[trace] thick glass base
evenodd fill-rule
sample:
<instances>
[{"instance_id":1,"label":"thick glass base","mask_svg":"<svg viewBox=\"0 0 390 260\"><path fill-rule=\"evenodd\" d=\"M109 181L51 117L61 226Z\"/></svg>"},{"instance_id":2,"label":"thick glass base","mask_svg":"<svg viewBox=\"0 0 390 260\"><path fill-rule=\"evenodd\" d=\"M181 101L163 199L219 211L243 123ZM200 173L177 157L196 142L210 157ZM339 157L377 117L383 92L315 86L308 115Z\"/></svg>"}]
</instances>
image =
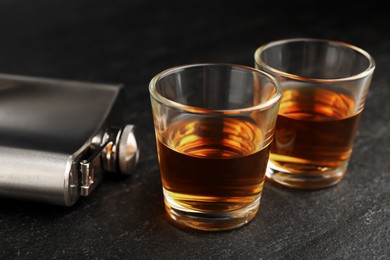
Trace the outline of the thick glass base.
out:
<instances>
[{"instance_id":1,"label":"thick glass base","mask_svg":"<svg viewBox=\"0 0 390 260\"><path fill-rule=\"evenodd\" d=\"M205 231L218 231L231 230L242 226L251 221L256 215L259 209L261 193L252 203L245 207L237 210L219 213L220 212L204 212L189 210L179 205L166 194L164 194L166 211L168 215L175 223L182 227Z\"/></svg>"},{"instance_id":2,"label":"thick glass base","mask_svg":"<svg viewBox=\"0 0 390 260\"><path fill-rule=\"evenodd\" d=\"M340 182L343 178L347 169L348 161L340 167L331 169L326 168L320 169L316 168L316 170L310 171L309 169L306 171L293 172L289 170L277 166L270 161L269 160L268 167L266 173L266 179L269 181L286 187L298 189L318 189L330 187Z\"/></svg>"}]
</instances>

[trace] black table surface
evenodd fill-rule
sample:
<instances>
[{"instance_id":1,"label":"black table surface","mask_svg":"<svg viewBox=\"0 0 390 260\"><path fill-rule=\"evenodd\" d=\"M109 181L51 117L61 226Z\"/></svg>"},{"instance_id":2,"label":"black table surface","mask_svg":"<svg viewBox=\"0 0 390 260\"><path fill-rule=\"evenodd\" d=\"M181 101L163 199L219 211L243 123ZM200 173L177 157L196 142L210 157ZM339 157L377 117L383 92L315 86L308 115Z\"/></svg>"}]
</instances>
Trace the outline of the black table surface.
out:
<instances>
[{"instance_id":1,"label":"black table surface","mask_svg":"<svg viewBox=\"0 0 390 260\"><path fill-rule=\"evenodd\" d=\"M0 72L12 74L108 83L123 83L125 87L122 123L136 123L138 141L141 149L140 162L133 176L126 178L116 178L107 176L91 196L81 199L71 208L0 198L0 259L215 259L390 259L390 76L388 62L390 58L390 19L384 14L376 13L380 8L370 3L347 5L348 9L340 10L339 6L326 2L286 3L258 1L164 1L136 0L93 1L29 0L11 1L0 1ZM201 62L226 62L253 66L253 54L258 46L267 42L291 37L313 37L344 41L360 47L372 54L377 66L360 124L352 156L346 177L342 182L331 188L314 191L286 190L266 183L261 201L261 210L252 222L234 231L209 233L178 229L172 226L165 215L147 83L156 73L173 66Z\"/></svg>"}]
</instances>

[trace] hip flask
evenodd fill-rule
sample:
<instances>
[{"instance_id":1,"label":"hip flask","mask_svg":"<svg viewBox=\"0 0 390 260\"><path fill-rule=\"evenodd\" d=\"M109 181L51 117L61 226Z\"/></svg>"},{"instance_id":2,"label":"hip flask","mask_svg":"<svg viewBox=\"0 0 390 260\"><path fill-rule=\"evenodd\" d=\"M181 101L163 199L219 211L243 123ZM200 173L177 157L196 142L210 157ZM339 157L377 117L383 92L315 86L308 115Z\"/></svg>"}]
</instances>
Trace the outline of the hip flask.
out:
<instances>
[{"instance_id":1,"label":"hip flask","mask_svg":"<svg viewBox=\"0 0 390 260\"><path fill-rule=\"evenodd\" d=\"M120 126L115 124L114 115L118 112L117 105L122 89L121 85L93 83L0 74L0 196L5 197L30 200L66 206L71 206L82 196L89 196L102 179L105 172L118 173L128 175L133 171L138 161L139 153L134 132L134 125L129 124Z\"/></svg>"}]
</instances>

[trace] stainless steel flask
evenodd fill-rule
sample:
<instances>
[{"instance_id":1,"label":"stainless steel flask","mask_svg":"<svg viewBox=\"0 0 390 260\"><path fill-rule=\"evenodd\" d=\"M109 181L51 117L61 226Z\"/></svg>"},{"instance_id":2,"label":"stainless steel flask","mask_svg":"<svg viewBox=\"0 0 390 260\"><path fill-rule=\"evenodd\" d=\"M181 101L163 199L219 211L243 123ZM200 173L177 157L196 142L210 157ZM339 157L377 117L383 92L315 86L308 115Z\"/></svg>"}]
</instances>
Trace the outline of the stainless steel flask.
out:
<instances>
[{"instance_id":1,"label":"stainless steel flask","mask_svg":"<svg viewBox=\"0 0 390 260\"><path fill-rule=\"evenodd\" d=\"M0 196L38 201L61 205L71 206L82 196L88 196L99 183L105 172L118 172L122 174L130 174L137 163L139 154L133 125L117 126L111 124L115 105L122 89L121 85L101 84L0 74Z\"/></svg>"}]
</instances>

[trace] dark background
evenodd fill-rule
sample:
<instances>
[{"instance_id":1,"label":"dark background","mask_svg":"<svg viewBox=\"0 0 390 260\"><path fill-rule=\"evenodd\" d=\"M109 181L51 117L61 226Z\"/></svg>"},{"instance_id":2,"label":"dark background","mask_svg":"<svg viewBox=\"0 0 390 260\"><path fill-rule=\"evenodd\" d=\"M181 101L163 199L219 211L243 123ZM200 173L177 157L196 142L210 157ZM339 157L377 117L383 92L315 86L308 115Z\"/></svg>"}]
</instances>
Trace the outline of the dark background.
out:
<instances>
[{"instance_id":1,"label":"dark background","mask_svg":"<svg viewBox=\"0 0 390 260\"><path fill-rule=\"evenodd\" d=\"M107 178L90 197L82 199L71 208L0 199L0 259L215 259L390 259L390 76L388 62L390 58L390 20L382 8L371 3L360 4L347 2L344 9L340 7L341 2L334 3L322 1L301 2L229 1L177 1L121 0L103 1L23 0L19 1L1 0L0 5L0 73L4 73L108 83L125 83L123 123L135 123L138 128L137 136L141 151L140 163L134 175L127 179ZM346 178L335 187L311 192L286 190L267 184L263 192L261 211L251 223L233 232L207 233L180 230L170 224L165 216L147 84L156 73L173 66L199 62L227 62L253 66L253 54L258 46L269 41L292 37L315 37L344 41L360 47L372 54L377 64Z\"/></svg>"}]
</instances>

